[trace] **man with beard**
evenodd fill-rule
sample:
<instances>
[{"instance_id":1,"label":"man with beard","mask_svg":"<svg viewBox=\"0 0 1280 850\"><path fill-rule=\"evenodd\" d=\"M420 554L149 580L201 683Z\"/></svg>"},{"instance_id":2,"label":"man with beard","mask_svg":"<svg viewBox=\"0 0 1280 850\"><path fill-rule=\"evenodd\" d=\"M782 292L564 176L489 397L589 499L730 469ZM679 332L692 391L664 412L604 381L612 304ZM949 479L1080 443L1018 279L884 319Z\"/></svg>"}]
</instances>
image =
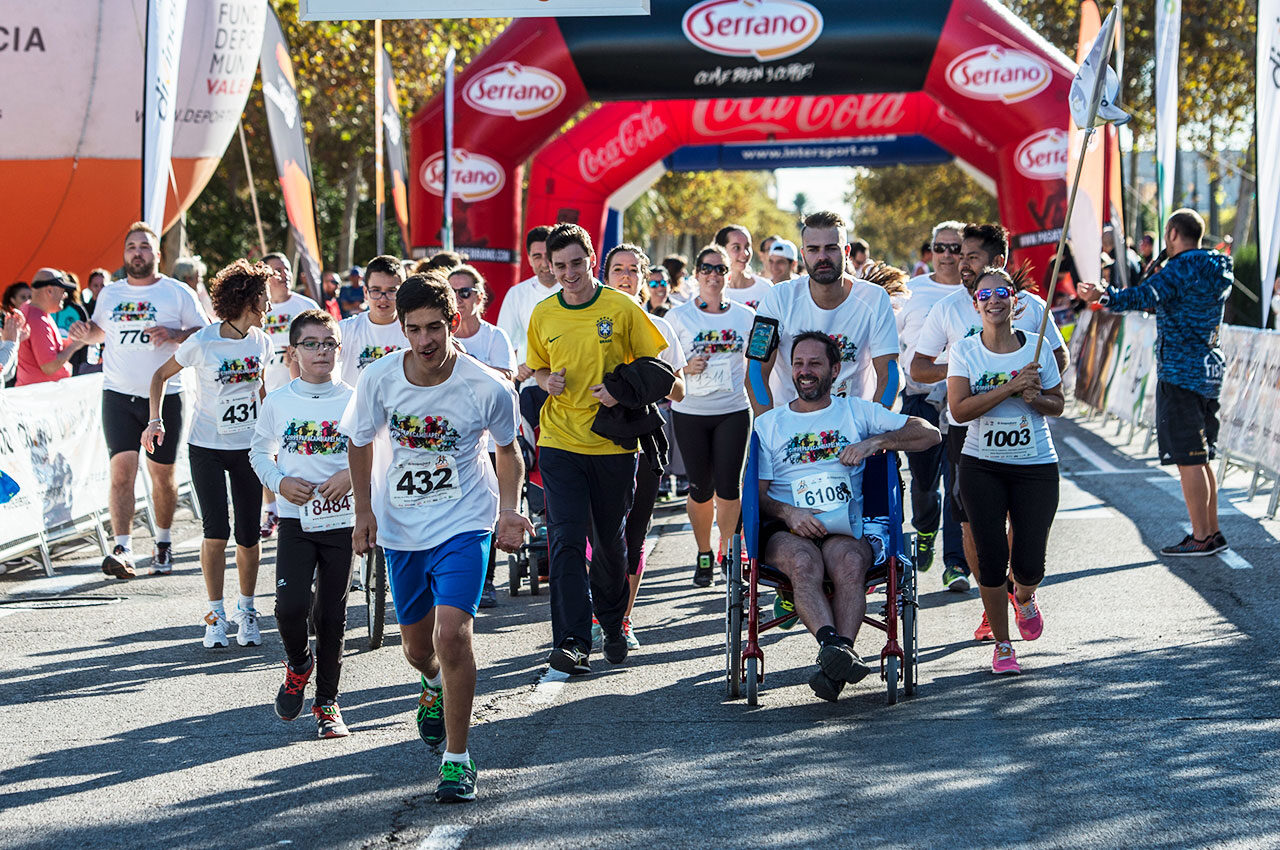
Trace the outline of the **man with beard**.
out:
<instances>
[{"instance_id":1,"label":"man with beard","mask_svg":"<svg viewBox=\"0 0 1280 850\"><path fill-rule=\"evenodd\" d=\"M854 650L854 642L866 611L866 573L873 564L873 551L862 530L862 475L864 459L882 451L921 451L940 443L939 431L922 418L893 413L880 405L856 397L832 398L831 389L841 370L841 351L826 333L809 331L797 334L790 348L790 372L796 399L763 413L754 424L759 439L760 545L764 561L787 575L792 584L796 612L820 646L810 685L819 698L835 702L844 686L862 680L871 669ZM835 591L829 600L824 592L824 579L831 582Z\"/></svg>"},{"instance_id":2,"label":"man with beard","mask_svg":"<svg viewBox=\"0 0 1280 850\"><path fill-rule=\"evenodd\" d=\"M551 229L546 226L536 226L525 235L527 257L535 275L510 288L504 295L496 324L506 333L515 349L517 368L514 378L521 385L533 375L533 371L526 362L528 345L527 332L534 307L537 303L559 291L561 287L552 271L546 241Z\"/></svg>"},{"instance_id":3,"label":"man with beard","mask_svg":"<svg viewBox=\"0 0 1280 850\"><path fill-rule=\"evenodd\" d=\"M784 363L790 362L792 341L802 331L820 331L828 334L840 350L842 366L834 395L881 400L888 382L889 362L898 358L899 346L896 322L889 295L884 289L843 272L850 249L845 221L835 212L823 211L806 216L802 230L802 248L809 274L770 289L757 308L757 316L777 323L778 349L761 365L772 399L759 398L751 381L748 386L756 416L775 404L785 403L796 397L794 387L782 374L774 375L774 365L780 354Z\"/></svg>"},{"instance_id":4,"label":"man with beard","mask_svg":"<svg viewBox=\"0 0 1280 850\"><path fill-rule=\"evenodd\" d=\"M91 322L73 325L71 335L91 343L104 343L102 356L104 383L102 422L110 458L110 515L116 545L102 563L103 573L123 579L136 576L131 539L141 436L150 423L149 395L151 375L175 353L180 343L209 323L192 289L179 281L157 274L160 244L158 235L143 221L130 226L124 240L124 266L127 278L105 286L97 297ZM156 542L151 569L152 575L167 575L172 569L170 529L177 499L174 465L182 427L182 379L180 373L168 381L159 417L166 433L176 436L147 452L156 528Z\"/></svg>"}]
</instances>

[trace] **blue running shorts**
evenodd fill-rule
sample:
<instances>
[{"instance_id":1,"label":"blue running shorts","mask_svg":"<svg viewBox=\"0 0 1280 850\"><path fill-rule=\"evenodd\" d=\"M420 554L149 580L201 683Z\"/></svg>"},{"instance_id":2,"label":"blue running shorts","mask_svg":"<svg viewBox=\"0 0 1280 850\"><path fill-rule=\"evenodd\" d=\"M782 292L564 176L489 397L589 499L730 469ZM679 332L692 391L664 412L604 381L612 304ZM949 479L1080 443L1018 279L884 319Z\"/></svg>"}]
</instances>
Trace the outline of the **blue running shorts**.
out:
<instances>
[{"instance_id":1,"label":"blue running shorts","mask_svg":"<svg viewBox=\"0 0 1280 850\"><path fill-rule=\"evenodd\" d=\"M384 550L393 600L398 622L403 625L410 625L424 619L436 605L447 605L464 611L475 617L487 569L491 533L487 531L469 531L458 534L432 549L413 551Z\"/></svg>"}]
</instances>

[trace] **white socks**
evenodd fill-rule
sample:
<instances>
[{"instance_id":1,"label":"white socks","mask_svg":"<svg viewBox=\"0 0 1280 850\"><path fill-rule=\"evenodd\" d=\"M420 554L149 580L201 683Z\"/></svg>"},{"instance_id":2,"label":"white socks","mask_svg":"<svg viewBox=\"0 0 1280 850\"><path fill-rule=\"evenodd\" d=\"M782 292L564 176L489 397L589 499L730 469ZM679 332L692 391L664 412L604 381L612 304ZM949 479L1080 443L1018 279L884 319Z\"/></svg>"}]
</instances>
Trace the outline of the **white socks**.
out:
<instances>
[{"instance_id":1,"label":"white socks","mask_svg":"<svg viewBox=\"0 0 1280 850\"><path fill-rule=\"evenodd\" d=\"M444 752L442 762L452 762L466 764L470 762L469 751L465 751L461 754L457 754L448 752Z\"/></svg>"},{"instance_id":2,"label":"white socks","mask_svg":"<svg viewBox=\"0 0 1280 850\"><path fill-rule=\"evenodd\" d=\"M423 677L428 685L434 688L438 688L442 687L442 672L438 672L434 677Z\"/></svg>"},{"instance_id":3,"label":"white socks","mask_svg":"<svg viewBox=\"0 0 1280 850\"><path fill-rule=\"evenodd\" d=\"M115 541L116 545L121 546L127 552L131 552L131 535L125 534L127 535L115 535Z\"/></svg>"},{"instance_id":4,"label":"white socks","mask_svg":"<svg viewBox=\"0 0 1280 850\"><path fill-rule=\"evenodd\" d=\"M157 528L156 531L155 542L159 544L171 544L171 528Z\"/></svg>"},{"instance_id":5,"label":"white socks","mask_svg":"<svg viewBox=\"0 0 1280 850\"><path fill-rule=\"evenodd\" d=\"M238 608L243 611L250 611L254 610L254 603L255 597L251 595L250 596L240 595L238 601Z\"/></svg>"}]
</instances>

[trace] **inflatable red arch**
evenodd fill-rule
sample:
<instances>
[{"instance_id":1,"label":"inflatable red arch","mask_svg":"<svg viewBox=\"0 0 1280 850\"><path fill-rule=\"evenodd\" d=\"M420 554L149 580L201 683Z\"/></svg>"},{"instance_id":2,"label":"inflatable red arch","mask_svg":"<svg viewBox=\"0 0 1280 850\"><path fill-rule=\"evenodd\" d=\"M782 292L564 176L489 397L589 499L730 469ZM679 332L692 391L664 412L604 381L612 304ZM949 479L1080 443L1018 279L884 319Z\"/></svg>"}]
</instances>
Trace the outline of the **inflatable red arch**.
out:
<instances>
[{"instance_id":1,"label":"inflatable red arch","mask_svg":"<svg viewBox=\"0 0 1280 850\"><path fill-rule=\"evenodd\" d=\"M609 196L683 144L922 134L995 181L1002 220L1014 235L1014 256L1044 274L1064 219L1067 152L1067 95L1075 65L994 0L862 0L853 15L841 0L653 0L650 17L521 19L508 28L461 74L457 85L455 153L455 246L468 254L493 285L492 310L517 277L522 251L521 193L525 162L536 153L529 175L527 224L578 221L598 240L603 232ZM443 103L437 96L412 121L412 241L428 251L440 247ZM556 138L565 122L592 100L608 102Z\"/></svg>"}]
</instances>

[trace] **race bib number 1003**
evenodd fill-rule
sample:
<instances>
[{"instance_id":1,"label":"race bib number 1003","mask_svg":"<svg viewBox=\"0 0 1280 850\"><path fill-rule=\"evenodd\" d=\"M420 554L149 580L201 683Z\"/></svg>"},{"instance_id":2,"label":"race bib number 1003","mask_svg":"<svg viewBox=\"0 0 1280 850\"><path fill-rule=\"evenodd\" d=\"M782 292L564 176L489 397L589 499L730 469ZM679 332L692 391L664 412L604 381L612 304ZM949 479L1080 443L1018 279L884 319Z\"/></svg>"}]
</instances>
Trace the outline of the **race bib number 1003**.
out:
<instances>
[{"instance_id":1,"label":"race bib number 1003","mask_svg":"<svg viewBox=\"0 0 1280 850\"><path fill-rule=\"evenodd\" d=\"M1025 460L1034 458L1039 454L1030 416L1025 415L1007 417L991 417L985 416L980 419L978 442L979 458L996 461Z\"/></svg>"},{"instance_id":2,"label":"race bib number 1003","mask_svg":"<svg viewBox=\"0 0 1280 850\"><path fill-rule=\"evenodd\" d=\"M410 508L457 500L461 498L456 461L452 455L446 454L426 453L401 462L392 467L388 477L391 504L397 508Z\"/></svg>"}]
</instances>

